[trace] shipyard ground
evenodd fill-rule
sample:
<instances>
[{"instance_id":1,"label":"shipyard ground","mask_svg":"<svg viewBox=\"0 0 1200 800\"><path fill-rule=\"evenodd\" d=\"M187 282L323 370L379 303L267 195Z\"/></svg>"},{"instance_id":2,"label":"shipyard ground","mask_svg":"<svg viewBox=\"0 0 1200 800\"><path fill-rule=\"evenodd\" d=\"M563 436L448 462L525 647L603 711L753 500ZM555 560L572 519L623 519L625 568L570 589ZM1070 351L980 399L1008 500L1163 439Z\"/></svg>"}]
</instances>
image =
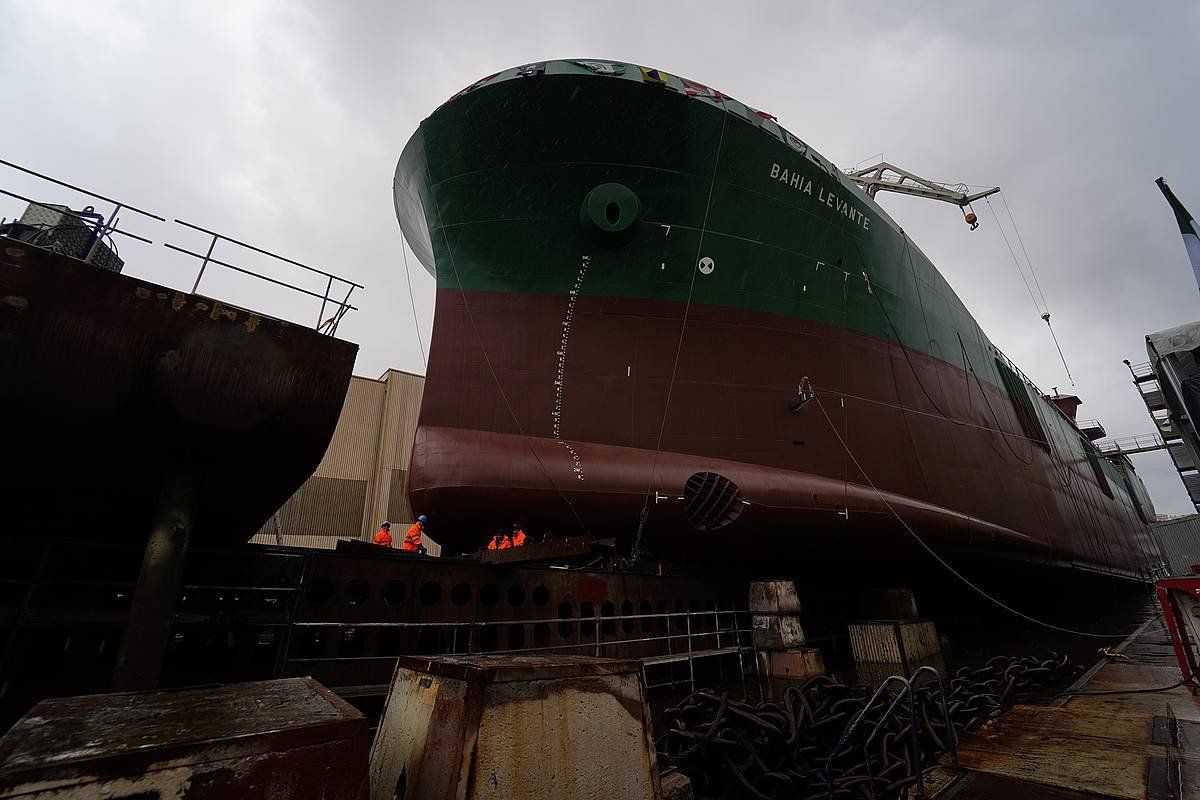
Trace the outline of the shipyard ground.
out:
<instances>
[{"instance_id":1,"label":"shipyard ground","mask_svg":"<svg viewBox=\"0 0 1200 800\"><path fill-rule=\"evenodd\" d=\"M334 649L317 658L306 631L377 630L364 620L392 618L388 608L403 612L414 638L411 645L419 651L435 643L422 635L436 618L447 630L505 628L509 645L518 625L529 626L529 645L538 646L536 626L545 623L558 636L558 600L608 584L606 595L617 600L611 625L598 605L592 625L576 606L564 633L584 653L661 660L642 624L658 633L658 595L684 598L679 619L693 625L714 617L727 601L742 610L746 600L730 595L730 581L704 581L695 576L654 577L476 565L438 559L363 558L330 553L287 554L296 572L292 591L263 587L267 564L196 557L193 580L219 584L210 589L190 584L176 631L180 652L172 654L167 675L174 686L195 684L200 671L212 676L213 661L200 659L203 670L179 670L177 656L201 654L186 644L204 628L203 642L250 638L264 653L257 658L263 676L322 672L324 680L371 718L378 714L377 691L363 669L371 664L390 671L388 654L372 640L352 658L347 650L362 645L340 633ZM960 743L960 774L944 774L944 797L983 798L1183 797L1199 795L1200 751L1190 751L1192 729L1200 720L1200 702L1184 688L1158 693L1075 697L1056 707L1048 696L1041 705L1018 705ZM1179 681L1170 646L1146 586L1100 577L989 571L970 574L1013 606L1060 625L1095 632L1136 632L1124 641L1070 635L1019 618L953 579L938 581L910 563L892 575L895 585L918 576L921 614L936 620L945 649L940 669L949 677L958 667L977 665L994 656L1062 652L1081 670L1099 661L1073 688L1086 692L1163 687ZM886 584L886 575L850 572L845 578L802 586L805 623L831 671L853 680L856 670L845 637L845 621L868 610L871 587ZM763 685L747 657L747 671L741 671L740 642L734 637L736 654L692 662L681 660L656 674L682 683L649 689L653 714L690 689L723 681L733 694L757 695ZM295 647L265 647L259 617L282 602L230 612L258 594L295 598L291 613L269 620ZM29 628L79 638L83 622L78 609L55 618L28 599L19 633ZM445 585L450 596L457 580L470 587L472 598L500 587L501 607L445 605L427 602L433 586ZM67 666L61 655L77 651L78 638L57 644L58 655L22 650L24 670ZM624 618L623 598L655 599L653 616ZM37 598L39 586L52 584L61 604L67 586L55 570L30 584L27 598ZM690 634L698 648L730 643L715 636L720 623ZM420 604L397 604L395 596L402 579ZM547 603L510 604L527 584L531 599L545 594ZM228 652L229 678L252 666ZM1098 649L1119 642L1122 657L1100 657ZM271 564L285 555L272 547L256 550ZM334 601L315 595L323 581L334 589ZM226 598L211 608L195 601L209 594ZM227 572L235 563L248 573L239 580ZM92 597L73 585L70 596ZM730 610L731 619L748 612Z\"/></svg>"},{"instance_id":2,"label":"shipyard ground","mask_svg":"<svg viewBox=\"0 0 1200 800\"><path fill-rule=\"evenodd\" d=\"M1187 798L1200 796L1200 699L1190 687L1178 686L1180 675L1167 632L1159 617L1153 615L1117 649L1118 657L1106 658L1071 688L1079 693L1062 699L1056 706L1016 706L959 743L959 765L966 773L937 797L976 800L1021 797L1025 800L1070 800L1088 798ZM1164 691L1148 692L1144 689L1174 686Z\"/></svg>"}]
</instances>

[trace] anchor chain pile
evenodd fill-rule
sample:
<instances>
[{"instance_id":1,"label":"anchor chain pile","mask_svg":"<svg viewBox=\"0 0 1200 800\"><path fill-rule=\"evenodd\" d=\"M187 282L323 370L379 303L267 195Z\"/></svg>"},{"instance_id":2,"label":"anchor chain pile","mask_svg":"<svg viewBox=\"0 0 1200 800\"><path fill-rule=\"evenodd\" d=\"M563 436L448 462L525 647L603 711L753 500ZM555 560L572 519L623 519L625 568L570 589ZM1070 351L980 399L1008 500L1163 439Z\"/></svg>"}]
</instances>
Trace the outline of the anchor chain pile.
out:
<instances>
[{"instance_id":1,"label":"anchor chain pile","mask_svg":"<svg viewBox=\"0 0 1200 800\"><path fill-rule=\"evenodd\" d=\"M658 740L660 764L674 766L691 780L696 798L754 798L764 800L831 797L825 774L832 753L849 726L871 702L862 720L834 757L830 773L834 798L896 798L917 781L917 775L953 748L957 736L998 716L1002 708L1044 693L1047 688L1075 675L1067 656L1050 653L1047 658L995 656L980 668L960 668L943 690L930 674L913 688L914 715L906 698L901 698L889 716L886 712L901 689L881 692L872 703L869 691L820 674L784 691L779 700L749 704L709 690L699 690L663 713L668 732ZM913 727L917 732L918 752L913 754ZM869 756L863 747L871 740Z\"/></svg>"}]
</instances>

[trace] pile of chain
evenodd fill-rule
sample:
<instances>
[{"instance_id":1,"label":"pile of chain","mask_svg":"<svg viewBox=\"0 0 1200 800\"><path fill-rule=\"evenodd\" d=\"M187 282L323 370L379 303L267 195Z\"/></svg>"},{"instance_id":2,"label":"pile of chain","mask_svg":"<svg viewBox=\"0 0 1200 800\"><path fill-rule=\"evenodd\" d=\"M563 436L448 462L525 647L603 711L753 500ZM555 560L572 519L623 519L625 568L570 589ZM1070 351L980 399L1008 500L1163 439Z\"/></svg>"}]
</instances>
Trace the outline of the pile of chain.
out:
<instances>
[{"instance_id":1,"label":"pile of chain","mask_svg":"<svg viewBox=\"0 0 1200 800\"><path fill-rule=\"evenodd\" d=\"M953 748L957 736L999 715L1002 708L1045 692L1046 688L1071 676L1066 655L1051 654L1046 658L995 657L982 667L959 669L944 690L928 671L913 689L912 711L907 698L900 698L890 715L886 714L898 692L885 690L867 707L871 693L826 676L817 676L785 690L780 700L749 704L709 690L699 690L663 713L667 731L658 743L660 764L674 766L691 780L696 798L779 800L786 798L896 798L917 781L917 775ZM862 720L844 742L843 735L862 713ZM918 746L914 754L914 727ZM833 789L827 782L827 766Z\"/></svg>"}]
</instances>

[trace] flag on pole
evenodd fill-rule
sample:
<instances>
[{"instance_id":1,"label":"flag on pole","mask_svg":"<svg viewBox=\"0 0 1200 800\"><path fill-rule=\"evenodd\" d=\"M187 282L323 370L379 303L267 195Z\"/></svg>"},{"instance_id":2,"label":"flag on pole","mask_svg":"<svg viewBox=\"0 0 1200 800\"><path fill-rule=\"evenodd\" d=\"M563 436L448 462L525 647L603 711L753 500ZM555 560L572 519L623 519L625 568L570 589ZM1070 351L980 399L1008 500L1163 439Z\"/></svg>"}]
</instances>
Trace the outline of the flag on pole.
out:
<instances>
[{"instance_id":1,"label":"flag on pole","mask_svg":"<svg viewBox=\"0 0 1200 800\"><path fill-rule=\"evenodd\" d=\"M1194 219L1175 196L1161 176L1156 181L1171 207L1174 213L1181 232L1198 287L1200 287L1200 227Z\"/></svg>"}]
</instances>

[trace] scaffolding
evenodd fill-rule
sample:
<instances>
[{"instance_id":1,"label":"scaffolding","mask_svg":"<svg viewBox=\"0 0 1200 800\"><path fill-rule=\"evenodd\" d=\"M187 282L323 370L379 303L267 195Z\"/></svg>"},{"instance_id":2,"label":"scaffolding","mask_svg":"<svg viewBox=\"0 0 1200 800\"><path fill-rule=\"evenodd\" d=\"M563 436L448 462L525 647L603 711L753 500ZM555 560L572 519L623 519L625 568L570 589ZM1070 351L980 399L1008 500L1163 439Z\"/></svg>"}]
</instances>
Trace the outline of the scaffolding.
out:
<instances>
[{"instance_id":1,"label":"scaffolding","mask_svg":"<svg viewBox=\"0 0 1200 800\"><path fill-rule=\"evenodd\" d=\"M1190 384L1200 378L1200 369L1191 346L1200 332L1200 323L1195 323L1147 336L1147 349L1152 361L1138 363L1124 362L1129 369L1134 383L1155 427L1155 433L1099 441L1096 447L1106 455L1124 455L1161 450L1167 451L1194 506L1200 511L1200 461L1197 457L1200 446L1190 408L1192 401Z\"/></svg>"}]
</instances>

